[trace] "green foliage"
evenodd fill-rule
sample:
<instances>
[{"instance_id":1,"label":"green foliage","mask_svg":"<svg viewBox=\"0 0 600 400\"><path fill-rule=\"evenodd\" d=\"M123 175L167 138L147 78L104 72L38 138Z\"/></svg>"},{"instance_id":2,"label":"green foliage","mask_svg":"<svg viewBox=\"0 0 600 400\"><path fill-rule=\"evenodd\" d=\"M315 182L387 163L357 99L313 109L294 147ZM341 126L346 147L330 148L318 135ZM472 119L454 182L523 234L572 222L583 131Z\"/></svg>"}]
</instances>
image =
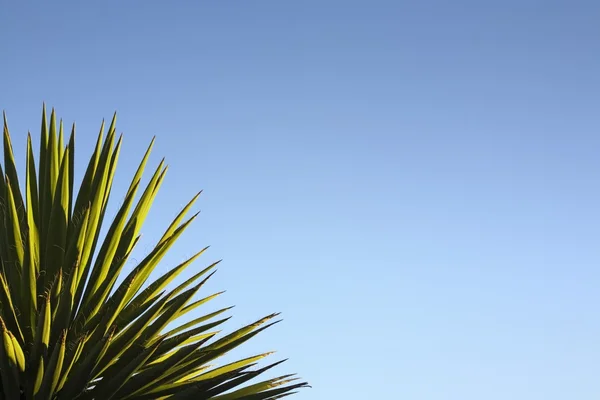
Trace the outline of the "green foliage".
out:
<instances>
[{"instance_id":1,"label":"green foliage","mask_svg":"<svg viewBox=\"0 0 600 400\"><path fill-rule=\"evenodd\" d=\"M112 221L106 221L105 216L122 140L116 138L114 117L105 137L103 124L79 189L74 191L75 126L65 146L62 121L58 124L53 110L48 123L44 107L42 119L39 158L37 169L30 135L27 141L25 186L20 187L8 126L4 117L4 171L0 165L0 305L0 400L25 399L212 399L227 400L274 399L286 396L307 385L290 375L254 382L256 378L280 362L257 368L257 363L269 354L262 354L218 367L208 365L275 323L276 313L220 338L213 329L228 319L214 319L226 312L227 308L176 325L185 315L219 294L194 301L196 294L212 274L217 263L212 264L172 290L164 289L199 256L204 250L150 283L146 282L165 254L196 217L185 218L198 196L194 197L175 219L149 254L125 276L124 267L140 236L140 231L167 170L163 160L144 187L141 181L153 143L148 148L131 182L123 203ZM100 227L109 222L107 234L101 238Z\"/></svg>"}]
</instances>

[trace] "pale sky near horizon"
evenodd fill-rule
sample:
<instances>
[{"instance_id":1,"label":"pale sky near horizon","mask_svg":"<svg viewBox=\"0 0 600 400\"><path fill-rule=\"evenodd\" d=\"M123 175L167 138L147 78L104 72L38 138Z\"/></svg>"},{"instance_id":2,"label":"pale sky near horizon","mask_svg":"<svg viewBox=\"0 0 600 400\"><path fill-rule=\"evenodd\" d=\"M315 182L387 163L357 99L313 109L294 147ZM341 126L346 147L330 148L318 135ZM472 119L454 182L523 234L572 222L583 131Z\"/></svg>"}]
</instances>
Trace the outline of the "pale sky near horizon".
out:
<instances>
[{"instance_id":1,"label":"pale sky near horizon","mask_svg":"<svg viewBox=\"0 0 600 400\"><path fill-rule=\"evenodd\" d=\"M290 358L277 372L297 372L314 386L293 399L528 400L596 399L600 397L600 81L600 1L423 1L259 0L231 2L3 2L0 11L0 108L7 112L16 152L23 166L26 130L38 137L42 101L55 108L67 124L77 121L77 159L81 166L92 151L100 121L117 111L124 142L112 205L118 205L148 142L157 135L150 169L164 156L171 167L144 231L142 250L149 248L176 213L197 190L205 189L196 207L203 213L161 266L166 269L207 244L213 247L198 263L198 268L223 257L223 261L208 290L228 290L214 305L236 304L227 331L276 310L283 312L284 321L234 353L240 357L274 349L278 358Z\"/></svg>"}]
</instances>

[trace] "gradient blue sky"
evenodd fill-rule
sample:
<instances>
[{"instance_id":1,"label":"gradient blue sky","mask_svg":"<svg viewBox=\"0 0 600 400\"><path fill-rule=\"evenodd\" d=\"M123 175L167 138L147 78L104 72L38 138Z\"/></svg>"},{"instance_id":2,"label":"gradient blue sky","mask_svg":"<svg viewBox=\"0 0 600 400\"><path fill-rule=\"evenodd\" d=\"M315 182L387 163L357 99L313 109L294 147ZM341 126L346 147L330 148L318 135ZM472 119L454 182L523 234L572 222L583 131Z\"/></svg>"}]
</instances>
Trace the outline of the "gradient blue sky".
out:
<instances>
[{"instance_id":1,"label":"gradient blue sky","mask_svg":"<svg viewBox=\"0 0 600 400\"><path fill-rule=\"evenodd\" d=\"M600 116L600 2L594 1L247 1L41 2L5 2L0 9L0 108L6 109L19 156L23 159L26 130L38 135L41 101L55 107L67 123L78 122L78 161L90 154L101 119L116 110L125 141L112 205L118 204L148 141L157 134L153 164L165 156L171 168L146 228L142 251L154 243L170 219L199 188L205 191L199 202L201 218L162 265L166 269L206 244L213 245L198 267L220 258L225 259L209 290L229 290L216 304L237 304L229 329L273 311L283 311L285 321L235 354L241 356L272 349L291 360L279 372L297 371L314 386L294 399L554 400L599 398L600 392Z\"/></svg>"}]
</instances>

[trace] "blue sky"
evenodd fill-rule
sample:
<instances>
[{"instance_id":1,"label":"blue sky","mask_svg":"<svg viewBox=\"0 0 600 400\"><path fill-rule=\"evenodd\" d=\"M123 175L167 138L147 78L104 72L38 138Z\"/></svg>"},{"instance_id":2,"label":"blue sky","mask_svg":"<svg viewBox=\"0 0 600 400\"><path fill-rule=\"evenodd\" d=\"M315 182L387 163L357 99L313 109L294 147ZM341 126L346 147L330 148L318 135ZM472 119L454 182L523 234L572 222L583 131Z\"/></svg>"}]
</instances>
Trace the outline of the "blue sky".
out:
<instances>
[{"instance_id":1,"label":"blue sky","mask_svg":"<svg viewBox=\"0 0 600 400\"><path fill-rule=\"evenodd\" d=\"M55 108L66 123L77 122L78 161L90 155L100 121L117 109L125 139L113 201L116 207L149 140L157 135L153 164L165 156L171 168L146 227L141 250L148 249L187 199L202 188L201 217L164 262L165 269L207 244L213 245L198 267L223 257L224 261L209 290L229 290L215 305L236 304L228 330L273 311L282 311L286 321L237 352L240 357L275 348L280 358L291 358L279 372L297 371L314 386L294 399L552 400L597 398L600 351L600 117L600 3L592 1L266 1L226 2L47 2L34 5L9 1L0 11L0 107L7 111L15 145L23 159L26 130L37 135L42 101Z\"/></svg>"}]
</instances>

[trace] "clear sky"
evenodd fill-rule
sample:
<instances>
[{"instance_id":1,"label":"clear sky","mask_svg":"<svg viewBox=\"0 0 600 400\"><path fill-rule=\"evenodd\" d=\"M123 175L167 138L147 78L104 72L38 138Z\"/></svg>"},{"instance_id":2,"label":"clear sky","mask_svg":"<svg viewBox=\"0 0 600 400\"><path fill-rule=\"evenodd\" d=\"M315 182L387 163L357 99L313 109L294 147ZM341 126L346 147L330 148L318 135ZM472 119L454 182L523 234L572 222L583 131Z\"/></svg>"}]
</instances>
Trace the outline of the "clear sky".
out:
<instances>
[{"instance_id":1,"label":"clear sky","mask_svg":"<svg viewBox=\"0 0 600 400\"><path fill-rule=\"evenodd\" d=\"M406 1L250 0L244 1L10 2L0 8L0 108L6 109L18 154L23 160L26 130L38 134L42 100L55 107L66 123L78 123L78 161L90 155L101 119L117 111L125 141L112 204L117 205L149 140L157 134L153 165L164 155L171 167L146 227L142 249L148 249L184 203L199 189L205 190L198 205L202 216L162 265L165 269L206 244L213 245L198 267L220 258L225 259L209 289L229 291L213 305L236 304L228 330L273 311L282 311L285 321L235 353L242 356L276 348L278 357L291 358L279 372L297 371L314 386L294 399L554 400L599 398L600 386L600 1Z\"/></svg>"}]
</instances>

